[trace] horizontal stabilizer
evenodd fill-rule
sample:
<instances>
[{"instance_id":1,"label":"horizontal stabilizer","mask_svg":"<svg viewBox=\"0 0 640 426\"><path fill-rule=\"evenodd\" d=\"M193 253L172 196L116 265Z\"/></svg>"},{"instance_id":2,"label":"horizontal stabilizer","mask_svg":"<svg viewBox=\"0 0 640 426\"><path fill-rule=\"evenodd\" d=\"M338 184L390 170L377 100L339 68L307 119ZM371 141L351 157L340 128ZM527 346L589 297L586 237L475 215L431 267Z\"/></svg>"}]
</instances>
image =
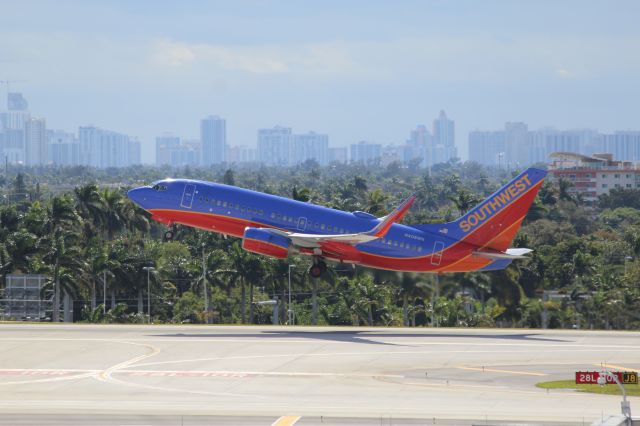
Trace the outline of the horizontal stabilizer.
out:
<instances>
[{"instance_id":1,"label":"horizontal stabilizer","mask_svg":"<svg viewBox=\"0 0 640 426\"><path fill-rule=\"evenodd\" d=\"M533 251L533 250L526 248L509 248L505 252L491 251L477 251L473 252L474 256L480 257L492 260L497 260L504 259L502 260L525 259L528 257L525 255Z\"/></svg>"},{"instance_id":2,"label":"horizontal stabilizer","mask_svg":"<svg viewBox=\"0 0 640 426\"><path fill-rule=\"evenodd\" d=\"M416 198L415 193L401 203L396 209L386 216L380 218L381 222L368 233L378 238L384 237L393 224L393 223L401 221L408 211L414 202Z\"/></svg>"}]
</instances>

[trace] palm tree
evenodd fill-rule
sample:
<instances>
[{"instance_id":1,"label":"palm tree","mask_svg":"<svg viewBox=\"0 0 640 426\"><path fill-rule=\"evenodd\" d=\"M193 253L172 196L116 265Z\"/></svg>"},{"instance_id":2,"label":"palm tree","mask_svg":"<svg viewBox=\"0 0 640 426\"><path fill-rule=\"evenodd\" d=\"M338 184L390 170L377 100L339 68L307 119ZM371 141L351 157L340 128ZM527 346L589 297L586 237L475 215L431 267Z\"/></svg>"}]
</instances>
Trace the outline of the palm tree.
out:
<instances>
[{"instance_id":1,"label":"palm tree","mask_svg":"<svg viewBox=\"0 0 640 426\"><path fill-rule=\"evenodd\" d=\"M572 182L566 179L562 178L558 182L558 197L560 200L569 201L575 203L577 202L570 192L570 188L573 187Z\"/></svg>"},{"instance_id":2,"label":"palm tree","mask_svg":"<svg viewBox=\"0 0 640 426\"><path fill-rule=\"evenodd\" d=\"M52 320L55 322L59 321L60 283L61 268L76 269L75 266L81 258L79 250L77 246L73 245L78 235L74 232L73 226L79 224L79 219L73 207L71 199L67 196L62 196L58 197L54 197L47 209L47 216L44 225L45 235L39 244L41 246L50 247L46 255L53 264L53 275L52 280L54 284L54 303L52 315Z\"/></svg>"},{"instance_id":3,"label":"palm tree","mask_svg":"<svg viewBox=\"0 0 640 426\"><path fill-rule=\"evenodd\" d=\"M112 189L105 189L102 193L102 197L104 201L104 211L103 222L108 242L113 241L115 234L125 228L126 224L126 219L125 215L128 213L125 208L122 194L118 190Z\"/></svg>"},{"instance_id":4,"label":"palm tree","mask_svg":"<svg viewBox=\"0 0 640 426\"><path fill-rule=\"evenodd\" d=\"M254 307L253 304L253 295L254 285L262 275L262 268L259 260L256 256L249 253L244 250L236 240L229 248L224 260L228 268L218 270L215 275L223 275L228 277L229 281L240 286L241 294L241 299L240 303L241 311L241 320L243 324L246 323L246 283L248 282L250 286L250 322L253 322Z\"/></svg>"},{"instance_id":5,"label":"palm tree","mask_svg":"<svg viewBox=\"0 0 640 426\"><path fill-rule=\"evenodd\" d=\"M480 201L477 197L469 191L463 188L461 188L456 192L455 196L450 196L449 198L455 205L459 212L461 217Z\"/></svg>"},{"instance_id":6,"label":"palm tree","mask_svg":"<svg viewBox=\"0 0 640 426\"><path fill-rule=\"evenodd\" d=\"M94 235L97 229L104 223L105 215L105 203L98 189L97 185L93 184L88 184L74 189L74 193L76 198L76 203L75 207L78 214L85 221L85 234L87 239Z\"/></svg>"},{"instance_id":7,"label":"palm tree","mask_svg":"<svg viewBox=\"0 0 640 426\"><path fill-rule=\"evenodd\" d=\"M311 190L308 188L302 188L302 189L298 191L297 187L294 186L292 190L292 198L295 200L299 201L306 202L310 201L311 197Z\"/></svg>"},{"instance_id":8,"label":"palm tree","mask_svg":"<svg viewBox=\"0 0 640 426\"><path fill-rule=\"evenodd\" d=\"M77 285L78 283L77 277L81 274L82 268L82 254L80 248L75 244L77 241L77 234L63 229L59 229L51 236L47 238L44 244L49 248L45 253L43 257L45 261L50 262L52 275L51 282L54 286L54 301L52 311L52 322L59 322L61 292L77 296L80 290Z\"/></svg>"},{"instance_id":9,"label":"palm tree","mask_svg":"<svg viewBox=\"0 0 640 426\"><path fill-rule=\"evenodd\" d=\"M398 273L399 277L395 279L400 282L400 286L398 288L399 294L402 298L403 318L403 326L415 326L415 298L424 296L427 289L427 284L423 279L423 275L409 272ZM410 311L412 315L411 322L409 316Z\"/></svg>"},{"instance_id":10,"label":"palm tree","mask_svg":"<svg viewBox=\"0 0 640 426\"><path fill-rule=\"evenodd\" d=\"M376 216L385 216L388 212L385 207L385 204L388 198L388 196L379 188L377 188L367 193L367 204L366 211Z\"/></svg>"}]
</instances>

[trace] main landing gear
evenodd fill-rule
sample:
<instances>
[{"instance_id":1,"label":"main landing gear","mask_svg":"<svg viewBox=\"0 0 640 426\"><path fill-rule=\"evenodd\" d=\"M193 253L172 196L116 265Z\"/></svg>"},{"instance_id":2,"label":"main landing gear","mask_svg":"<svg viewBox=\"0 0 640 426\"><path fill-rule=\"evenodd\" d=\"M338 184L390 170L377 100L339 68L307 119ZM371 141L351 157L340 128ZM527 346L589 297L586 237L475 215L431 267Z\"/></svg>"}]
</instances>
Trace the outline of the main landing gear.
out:
<instances>
[{"instance_id":1,"label":"main landing gear","mask_svg":"<svg viewBox=\"0 0 640 426\"><path fill-rule=\"evenodd\" d=\"M310 267L308 272L311 277L315 279L319 278L326 272L327 268L327 267L326 263L322 260L318 259L319 260L314 260L314 264Z\"/></svg>"},{"instance_id":2,"label":"main landing gear","mask_svg":"<svg viewBox=\"0 0 640 426\"><path fill-rule=\"evenodd\" d=\"M170 230L167 230L164 234L164 240L166 241L172 241L177 231L177 229L176 225L172 225Z\"/></svg>"}]
</instances>

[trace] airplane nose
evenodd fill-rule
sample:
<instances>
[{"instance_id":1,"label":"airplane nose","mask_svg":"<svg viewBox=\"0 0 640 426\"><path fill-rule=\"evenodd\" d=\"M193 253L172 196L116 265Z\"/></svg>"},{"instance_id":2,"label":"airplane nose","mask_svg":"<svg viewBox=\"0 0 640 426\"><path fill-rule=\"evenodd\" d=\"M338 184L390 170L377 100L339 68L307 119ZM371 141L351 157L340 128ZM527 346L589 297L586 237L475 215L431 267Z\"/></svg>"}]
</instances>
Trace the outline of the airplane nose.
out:
<instances>
[{"instance_id":1,"label":"airplane nose","mask_svg":"<svg viewBox=\"0 0 640 426\"><path fill-rule=\"evenodd\" d=\"M132 201L138 205L143 208L146 200L145 193L148 188L144 187L138 187L140 188L135 188L128 191L127 193L127 197Z\"/></svg>"}]
</instances>

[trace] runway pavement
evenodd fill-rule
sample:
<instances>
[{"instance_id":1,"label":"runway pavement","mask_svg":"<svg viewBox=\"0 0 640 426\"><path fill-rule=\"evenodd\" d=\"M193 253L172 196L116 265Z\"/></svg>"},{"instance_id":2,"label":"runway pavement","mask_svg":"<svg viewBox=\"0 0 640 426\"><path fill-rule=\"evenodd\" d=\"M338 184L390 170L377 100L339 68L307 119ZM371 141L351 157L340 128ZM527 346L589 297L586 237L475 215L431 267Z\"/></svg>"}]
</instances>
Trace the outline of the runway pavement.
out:
<instances>
[{"instance_id":1,"label":"runway pavement","mask_svg":"<svg viewBox=\"0 0 640 426\"><path fill-rule=\"evenodd\" d=\"M640 333L531 330L332 328L208 326L122 326L27 324L0 324L0 425L52 424L193 425L216 424L287 425L336 424L492 424L508 422L589 424L607 414L619 414L621 397L581 393L567 390L545 390L534 387L536 382L572 378L576 370L599 370L603 363L614 369L640 370ZM632 410L640 411L640 398L631 398Z\"/></svg>"}]
</instances>

